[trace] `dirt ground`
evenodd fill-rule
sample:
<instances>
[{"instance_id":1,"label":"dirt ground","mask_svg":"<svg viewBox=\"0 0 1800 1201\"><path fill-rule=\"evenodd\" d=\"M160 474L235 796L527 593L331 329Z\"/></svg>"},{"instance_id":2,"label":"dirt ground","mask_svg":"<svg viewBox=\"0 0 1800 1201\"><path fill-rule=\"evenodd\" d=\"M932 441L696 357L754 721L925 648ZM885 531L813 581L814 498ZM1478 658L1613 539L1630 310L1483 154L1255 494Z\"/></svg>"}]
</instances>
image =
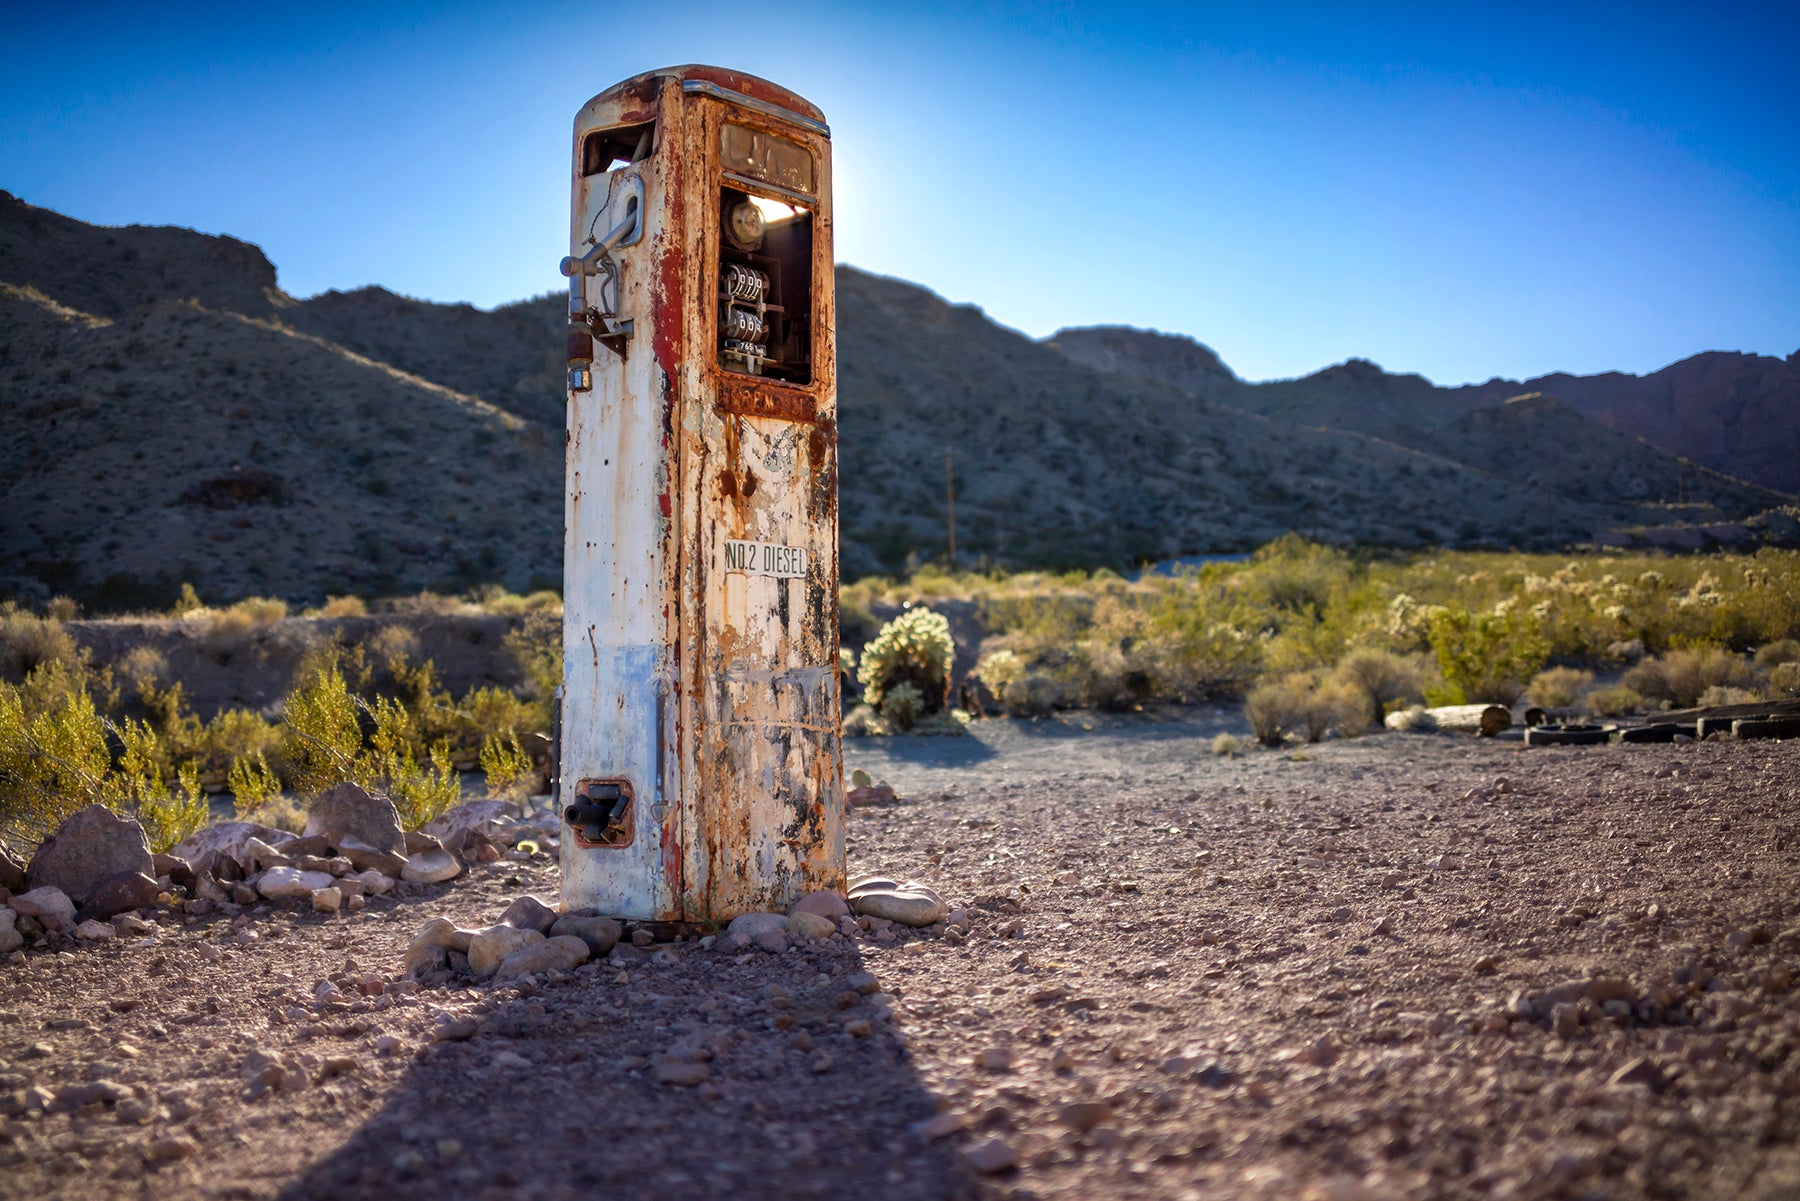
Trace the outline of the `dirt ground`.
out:
<instances>
[{"instance_id":1,"label":"dirt ground","mask_svg":"<svg viewBox=\"0 0 1800 1201\"><path fill-rule=\"evenodd\" d=\"M968 938L940 930L727 955L687 943L632 949L541 984L433 988L402 998L358 996L362 976L392 979L413 931L430 915L486 925L520 892L555 896L554 860L485 864L452 884L408 887L352 916L283 911L161 921L153 938L28 956L0 970L0 1102L1 1197L1215 1198L1800 1197L1800 1002L1788 985L1800 944L1800 742L1541 749L1445 735L1391 734L1226 759L1209 753L1218 716L1184 709L1147 717L978 722L969 738L852 741L846 761L896 785L902 801L852 814L850 869L918 876L970 912ZM93 1084L45 1114L28 1097Z\"/></svg>"}]
</instances>

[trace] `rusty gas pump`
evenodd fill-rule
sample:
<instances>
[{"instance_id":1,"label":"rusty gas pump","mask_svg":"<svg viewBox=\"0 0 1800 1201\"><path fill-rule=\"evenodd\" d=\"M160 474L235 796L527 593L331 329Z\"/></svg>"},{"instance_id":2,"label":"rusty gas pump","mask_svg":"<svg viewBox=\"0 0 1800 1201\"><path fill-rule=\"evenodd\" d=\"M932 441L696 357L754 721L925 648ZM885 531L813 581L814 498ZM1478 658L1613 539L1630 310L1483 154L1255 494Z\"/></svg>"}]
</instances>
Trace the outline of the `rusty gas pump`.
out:
<instances>
[{"instance_id":1,"label":"rusty gas pump","mask_svg":"<svg viewBox=\"0 0 1800 1201\"><path fill-rule=\"evenodd\" d=\"M568 907L645 920L718 921L752 910L781 909L802 893L845 883L838 663L835 378L829 129L816 107L774 83L718 68L687 66L641 74L604 91L581 109L574 125L569 310L564 672L558 792L563 802L563 898Z\"/></svg>"}]
</instances>

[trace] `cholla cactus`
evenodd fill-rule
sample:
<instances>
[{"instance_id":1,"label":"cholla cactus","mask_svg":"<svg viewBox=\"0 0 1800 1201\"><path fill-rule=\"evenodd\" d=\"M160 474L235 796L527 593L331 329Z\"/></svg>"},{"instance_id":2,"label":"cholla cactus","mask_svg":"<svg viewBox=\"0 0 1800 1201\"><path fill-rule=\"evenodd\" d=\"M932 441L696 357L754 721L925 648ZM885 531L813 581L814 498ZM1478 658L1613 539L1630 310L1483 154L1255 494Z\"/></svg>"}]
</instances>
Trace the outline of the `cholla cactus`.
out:
<instances>
[{"instance_id":1,"label":"cholla cactus","mask_svg":"<svg viewBox=\"0 0 1800 1201\"><path fill-rule=\"evenodd\" d=\"M866 701L879 709L888 691L903 683L911 683L919 692L924 713L939 711L947 705L951 666L955 649L947 618L927 608L911 608L889 622L863 650L858 677L864 687Z\"/></svg>"}]
</instances>

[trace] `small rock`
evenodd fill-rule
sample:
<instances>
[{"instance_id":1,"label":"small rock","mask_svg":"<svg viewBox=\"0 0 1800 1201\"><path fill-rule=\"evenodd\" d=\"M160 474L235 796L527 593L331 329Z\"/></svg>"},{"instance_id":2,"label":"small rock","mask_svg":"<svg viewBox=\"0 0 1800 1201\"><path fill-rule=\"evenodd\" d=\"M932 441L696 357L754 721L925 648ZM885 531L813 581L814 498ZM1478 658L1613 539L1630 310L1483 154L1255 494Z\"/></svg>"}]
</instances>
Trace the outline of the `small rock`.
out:
<instances>
[{"instance_id":1,"label":"small rock","mask_svg":"<svg viewBox=\"0 0 1800 1201\"><path fill-rule=\"evenodd\" d=\"M156 928L154 924L129 913L123 913L114 916L110 921L114 928L121 936L133 937L154 934Z\"/></svg>"},{"instance_id":2,"label":"small rock","mask_svg":"<svg viewBox=\"0 0 1800 1201\"><path fill-rule=\"evenodd\" d=\"M405 1043L398 1037L391 1035L382 1035L374 1041L374 1051L378 1057L394 1057L405 1052Z\"/></svg>"},{"instance_id":3,"label":"small rock","mask_svg":"<svg viewBox=\"0 0 1800 1201\"><path fill-rule=\"evenodd\" d=\"M270 899L288 898L309 900L314 891L330 887L334 879L327 873L302 871L291 867L276 867L264 872L257 882L256 887L263 896Z\"/></svg>"},{"instance_id":4,"label":"small rock","mask_svg":"<svg viewBox=\"0 0 1800 1201\"><path fill-rule=\"evenodd\" d=\"M97 803L78 810L61 823L54 834L44 841L33 856L28 871L28 881L32 889L55 886L77 904L83 903L104 884L118 875L152 874L153 862L144 832L137 820L119 815Z\"/></svg>"},{"instance_id":5,"label":"small rock","mask_svg":"<svg viewBox=\"0 0 1800 1201\"><path fill-rule=\"evenodd\" d=\"M346 836L339 843L336 848L341 856L349 861L357 872L373 872L397 878L405 867L406 857L397 851L390 851L371 846L354 837Z\"/></svg>"},{"instance_id":6,"label":"small rock","mask_svg":"<svg viewBox=\"0 0 1800 1201\"><path fill-rule=\"evenodd\" d=\"M975 1066L987 1071L1002 1072L1010 1070L1013 1060L1012 1052L1007 1048L995 1046L987 1048L977 1053L974 1059Z\"/></svg>"},{"instance_id":7,"label":"small rock","mask_svg":"<svg viewBox=\"0 0 1800 1201\"><path fill-rule=\"evenodd\" d=\"M404 836L404 855L409 856L442 849L442 843L435 837L421 831L405 831Z\"/></svg>"},{"instance_id":8,"label":"small rock","mask_svg":"<svg viewBox=\"0 0 1800 1201\"><path fill-rule=\"evenodd\" d=\"M386 851L399 852L406 846L397 812L391 800L385 797L373 796L356 784L347 782L335 786L318 796L309 807L305 835L323 835L329 844L334 846L346 839L353 839L367 846Z\"/></svg>"},{"instance_id":9,"label":"small rock","mask_svg":"<svg viewBox=\"0 0 1800 1201\"><path fill-rule=\"evenodd\" d=\"M1307 1047L1301 1056L1307 1063L1321 1067L1328 1067L1335 1062L1337 1055L1336 1048L1329 1036L1322 1036Z\"/></svg>"},{"instance_id":10,"label":"small rock","mask_svg":"<svg viewBox=\"0 0 1800 1201\"><path fill-rule=\"evenodd\" d=\"M553 971L569 971L588 960L590 951L586 942L578 937L566 935L546 938L539 934L539 941L522 947L505 956L494 973L496 980L506 980L525 975ZM471 968L475 962L471 955Z\"/></svg>"},{"instance_id":11,"label":"small rock","mask_svg":"<svg viewBox=\"0 0 1800 1201\"><path fill-rule=\"evenodd\" d=\"M592 956L599 957L606 955L619 940L622 934L621 924L614 919L596 916L563 915L556 920L548 932L552 937L571 936L579 938L587 945Z\"/></svg>"},{"instance_id":12,"label":"small rock","mask_svg":"<svg viewBox=\"0 0 1800 1201\"><path fill-rule=\"evenodd\" d=\"M234 821L212 823L203 827L172 849L171 854L189 863L193 872L214 870L216 859L227 859L244 872L255 870L255 864L243 853L246 843L254 839L267 844L284 840L290 836L283 831L251 822Z\"/></svg>"},{"instance_id":13,"label":"small rock","mask_svg":"<svg viewBox=\"0 0 1800 1201\"><path fill-rule=\"evenodd\" d=\"M331 886L316 889L312 891L311 898L314 910L318 912L336 912L341 908L343 901L343 892L339 887Z\"/></svg>"},{"instance_id":14,"label":"small rock","mask_svg":"<svg viewBox=\"0 0 1800 1201\"><path fill-rule=\"evenodd\" d=\"M475 1019L470 1017L459 1017L447 1020L435 1028L432 1033L432 1039L437 1042L456 1041L463 1041L474 1037L479 1029Z\"/></svg>"},{"instance_id":15,"label":"small rock","mask_svg":"<svg viewBox=\"0 0 1800 1201\"><path fill-rule=\"evenodd\" d=\"M463 871L462 864L447 851L440 849L424 851L408 858L400 877L408 882L425 883L438 883L452 879Z\"/></svg>"},{"instance_id":16,"label":"small rock","mask_svg":"<svg viewBox=\"0 0 1800 1201\"><path fill-rule=\"evenodd\" d=\"M365 895L372 896L384 895L392 890L401 869L389 874L371 868L344 878L358 881L362 885ZM402 870L405 865L402 860Z\"/></svg>"},{"instance_id":17,"label":"small rock","mask_svg":"<svg viewBox=\"0 0 1800 1201\"><path fill-rule=\"evenodd\" d=\"M74 934L79 939L87 941L103 941L110 940L116 937L117 932L113 926L105 922L89 919L80 923L75 927Z\"/></svg>"},{"instance_id":18,"label":"small rock","mask_svg":"<svg viewBox=\"0 0 1800 1201\"><path fill-rule=\"evenodd\" d=\"M1112 1106L1106 1103L1089 1101L1064 1104L1058 1111L1058 1121L1084 1134L1112 1120L1114 1113Z\"/></svg>"},{"instance_id":19,"label":"small rock","mask_svg":"<svg viewBox=\"0 0 1800 1201\"><path fill-rule=\"evenodd\" d=\"M710 1071L706 1063L700 1062L691 1062L675 1057L657 1057L652 1063L654 1076L659 1083L685 1087L698 1086L709 1079Z\"/></svg>"},{"instance_id":20,"label":"small rock","mask_svg":"<svg viewBox=\"0 0 1800 1201\"><path fill-rule=\"evenodd\" d=\"M1564 1002L1553 1005L1550 1010L1553 1032L1557 1037L1566 1040L1574 1039L1580 1030L1579 1011L1577 1004Z\"/></svg>"},{"instance_id":21,"label":"small rock","mask_svg":"<svg viewBox=\"0 0 1800 1201\"><path fill-rule=\"evenodd\" d=\"M846 790L845 799L848 807L855 808L878 804L891 804L896 802L896 793L892 786L884 782Z\"/></svg>"},{"instance_id":22,"label":"small rock","mask_svg":"<svg viewBox=\"0 0 1800 1201\"><path fill-rule=\"evenodd\" d=\"M467 954L472 973L478 978L484 979L494 975L506 958L520 949L545 941L545 936L536 930L523 930L509 926L495 925L475 932L471 937Z\"/></svg>"},{"instance_id":23,"label":"small rock","mask_svg":"<svg viewBox=\"0 0 1800 1201\"><path fill-rule=\"evenodd\" d=\"M525 895L514 900L499 918L498 924L521 929L530 929L547 935L560 917L555 908L535 896Z\"/></svg>"},{"instance_id":24,"label":"small rock","mask_svg":"<svg viewBox=\"0 0 1800 1201\"><path fill-rule=\"evenodd\" d=\"M836 925L829 917L807 911L796 911L786 919L786 932L799 939L812 940L829 937L836 932Z\"/></svg>"},{"instance_id":25,"label":"small rock","mask_svg":"<svg viewBox=\"0 0 1800 1201\"><path fill-rule=\"evenodd\" d=\"M153 1140L145 1150L145 1158L151 1164L163 1164L188 1158L198 1153L199 1147L195 1140L181 1135L172 1135Z\"/></svg>"},{"instance_id":26,"label":"small rock","mask_svg":"<svg viewBox=\"0 0 1800 1201\"><path fill-rule=\"evenodd\" d=\"M490 1065L497 1070L518 1069L528 1069L533 1066L530 1060L514 1052L507 1050L501 1050L490 1061Z\"/></svg>"},{"instance_id":27,"label":"small rock","mask_svg":"<svg viewBox=\"0 0 1800 1201\"><path fill-rule=\"evenodd\" d=\"M816 915L834 921L850 914L849 904L842 895L834 891L823 890L807 894L794 903L789 910L789 917L803 913Z\"/></svg>"},{"instance_id":28,"label":"small rock","mask_svg":"<svg viewBox=\"0 0 1800 1201\"><path fill-rule=\"evenodd\" d=\"M769 953L778 954L786 950L787 944L787 936L783 930L766 930L756 935L753 941L756 946Z\"/></svg>"},{"instance_id":29,"label":"small rock","mask_svg":"<svg viewBox=\"0 0 1800 1201\"><path fill-rule=\"evenodd\" d=\"M440 845L453 851L467 847L471 835L492 842L502 841L505 831L513 825L511 818L513 807L506 802L494 800L475 800L461 803L424 825L422 833L437 839Z\"/></svg>"},{"instance_id":30,"label":"small rock","mask_svg":"<svg viewBox=\"0 0 1800 1201\"><path fill-rule=\"evenodd\" d=\"M16 927L20 915L10 908L0 907L0 954L8 954L19 949L25 941L24 936Z\"/></svg>"},{"instance_id":31,"label":"small rock","mask_svg":"<svg viewBox=\"0 0 1800 1201\"><path fill-rule=\"evenodd\" d=\"M964 1160L974 1172L985 1175L997 1174L1015 1167L1018 1162L1017 1151L1001 1138L995 1137L964 1151Z\"/></svg>"},{"instance_id":32,"label":"small rock","mask_svg":"<svg viewBox=\"0 0 1800 1201\"><path fill-rule=\"evenodd\" d=\"M916 928L930 925L942 919L947 911L943 899L932 892L910 885L903 889L891 891L869 891L853 897L850 903L855 912Z\"/></svg>"},{"instance_id":33,"label":"small rock","mask_svg":"<svg viewBox=\"0 0 1800 1201\"><path fill-rule=\"evenodd\" d=\"M54 931L70 928L74 925L76 912L74 903L61 889L53 886L41 886L11 898L7 903L17 914L34 919L47 930Z\"/></svg>"},{"instance_id":34,"label":"small rock","mask_svg":"<svg viewBox=\"0 0 1800 1201\"><path fill-rule=\"evenodd\" d=\"M946 1110L912 1124L909 1128L914 1135L927 1142L943 1138L967 1128L969 1121L967 1114Z\"/></svg>"},{"instance_id":35,"label":"small rock","mask_svg":"<svg viewBox=\"0 0 1800 1201\"><path fill-rule=\"evenodd\" d=\"M1662 1093L1668 1084L1668 1079L1656 1064L1646 1057L1640 1056L1632 1060L1612 1074L1608 1082L1614 1085L1644 1085L1654 1092Z\"/></svg>"},{"instance_id":36,"label":"small rock","mask_svg":"<svg viewBox=\"0 0 1800 1201\"><path fill-rule=\"evenodd\" d=\"M754 940L757 935L771 930L785 933L787 922L786 915L768 912L753 912L738 916L730 922L725 933L729 936L737 936L747 940Z\"/></svg>"},{"instance_id":37,"label":"small rock","mask_svg":"<svg viewBox=\"0 0 1800 1201\"><path fill-rule=\"evenodd\" d=\"M845 976L842 982L846 988L858 994L866 996L880 992L880 983L873 974L866 972L858 972Z\"/></svg>"},{"instance_id":38,"label":"small rock","mask_svg":"<svg viewBox=\"0 0 1800 1201\"><path fill-rule=\"evenodd\" d=\"M322 857L331 855L333 847L332 841L322 834L311 834L292 837L271 843L272 849L281 855L294 858L305 857Z\"/></svg>"}]
</instances>

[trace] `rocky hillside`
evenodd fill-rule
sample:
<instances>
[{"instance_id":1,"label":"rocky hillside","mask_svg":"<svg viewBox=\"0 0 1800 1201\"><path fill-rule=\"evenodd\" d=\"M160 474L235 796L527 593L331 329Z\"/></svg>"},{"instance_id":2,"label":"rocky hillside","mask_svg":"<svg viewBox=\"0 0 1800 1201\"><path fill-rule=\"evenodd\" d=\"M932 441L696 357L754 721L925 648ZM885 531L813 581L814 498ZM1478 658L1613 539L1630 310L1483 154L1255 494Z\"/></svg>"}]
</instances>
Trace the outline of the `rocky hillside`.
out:
<instances>
[{"instance_id":1,"label":"rocky hillside","mask_svg":"<svg viewBox=\"0 0 1800 1201\"><path fill-rule=\"evenodd\" d=\"M90 226L0 193L0 594L37 599L62 591L101 609L166 603L187 580L209 601L262 592L305 601L338 592L387 593L497 581L518 589L559 580L562 464L561 298L551 295L490 311L416 301L374 287L298 300L279 289L274 268L255 246L181 229ZM1046 346L904 282L839 269L843 548L847 574L889 569L944 547L944 451L955 456L959 550L1017 565L1090 565L1250 547L1289 530L1338 541L1410 546L1432 543L1550 546L1585 541L1617 528L1739 519L1784 498L1685 468L1682 511L1663 506L1672 459L1599 428L1569 406L1505 405L1473 400L1401 437L1353 424L1366 390L1347 378L1337 422L1241 381L1199 344L1129 331L1074 331ZM1370 368L1411 412L1441 390ZM1528 471L1510 451L1527 435L1563 453L1531 456Z\"/></svg>"},{"instance_id":2,"label":"rocky hillside","mask_svg":"<svg viewBox=\"0 0 1800 1201\"><path fill-rule=\"evenodd\" d=\"M1454 434L1470 411L1495 408L1528 393L1555 398L1590 425L1564 417L1555 434L1581 438L1597 463L1622 445L1593 427L1598 426L1663 451L1667 459L1647 477L1668 479L1668 487L1653 484L1647 494L1673 501L1698 500L1731 509L1750 496L1716 476L1727 476L1790 496L1800 489L1800 350L1786 359L1726 352L1701 353L1645 377L1616 373L1582 377L1558 373L1522 382L1496 378L1480 385L1441 389L1418 375L1388 373L1367 360L1354 359L1299 379L1251 384L1237 378L1212 350L1186 337L1114 327L1059 330L1049 343L1079 362L1113 372L1154 380L1214 400L1288 422L1354 430L1411 446L1428 447L1466 462ZM1510 458L1487 462L1488 470L1531 472L1545 451L1568 460L1551 441L1521 440Z\"/></svg>"}]
</instances>

